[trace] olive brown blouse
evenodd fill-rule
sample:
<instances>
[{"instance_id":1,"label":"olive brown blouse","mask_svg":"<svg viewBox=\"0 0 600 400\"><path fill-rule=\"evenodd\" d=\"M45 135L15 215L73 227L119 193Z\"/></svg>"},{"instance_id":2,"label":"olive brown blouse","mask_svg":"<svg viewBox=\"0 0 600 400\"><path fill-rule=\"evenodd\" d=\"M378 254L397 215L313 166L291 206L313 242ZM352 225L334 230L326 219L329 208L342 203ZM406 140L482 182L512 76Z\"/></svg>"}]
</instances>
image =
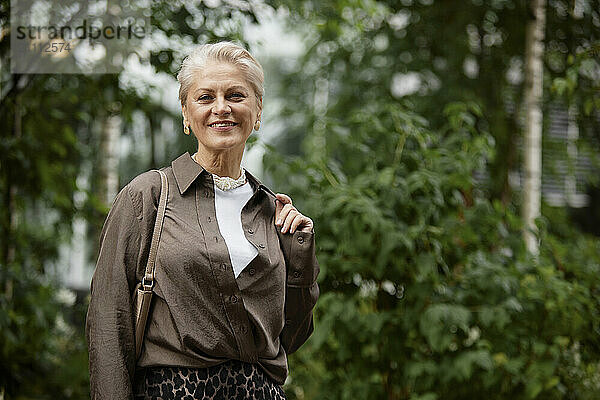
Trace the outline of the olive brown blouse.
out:
<instances>
[{"instance_id":1,"label":"olive brown blouse","mask_svg":"<svg viewBox=\"0 0 600 400\"><path fill-rule=\"evenodd\" d=\"M288 374L287 355L297 350L313 332L313 309L319 296L318 276L319 267L315 254L315 231L282 234L275 224L275 194L246 170L246 174L254 193L242 209L241 220L245 236L258 250L257 256L235 277L226 243L219 230L216 218L213 177L185 152L162 170L167 174L169 185L166 213L156 261L155 292L140 358L135 361L134 324L132 303L135 286L142 278L148 256L160 194L160 175L154 171L147 171L137 176L118 193L102 228L99 254L91 285L91 296L86 322L92 399L133 399L134 372L136 368L155 366L210 367L232 358L260 365L270 378L282 386Z\"/></svg>"}]
</instances>

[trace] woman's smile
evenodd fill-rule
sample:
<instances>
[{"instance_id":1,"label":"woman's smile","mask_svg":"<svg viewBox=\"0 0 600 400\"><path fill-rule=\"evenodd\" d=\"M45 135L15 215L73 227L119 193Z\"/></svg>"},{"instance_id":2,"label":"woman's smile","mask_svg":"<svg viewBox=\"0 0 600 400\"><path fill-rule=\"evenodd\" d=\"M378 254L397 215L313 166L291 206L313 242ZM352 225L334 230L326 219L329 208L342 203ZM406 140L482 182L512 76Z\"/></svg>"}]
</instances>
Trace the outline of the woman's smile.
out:
<instances>
[{"instance_id":1,"label":"woman's smile","mask_svg":"<svg viewBox=\"0 0 600 400\"><path fill-rule=\"evenodd\" d=\"M237 123L229 120L225 120L221 121L216 121L209 124L207 125L210 127L220 132L224 132L232 130L232 129L238 125Z\"/></svg>"}]
</instances>

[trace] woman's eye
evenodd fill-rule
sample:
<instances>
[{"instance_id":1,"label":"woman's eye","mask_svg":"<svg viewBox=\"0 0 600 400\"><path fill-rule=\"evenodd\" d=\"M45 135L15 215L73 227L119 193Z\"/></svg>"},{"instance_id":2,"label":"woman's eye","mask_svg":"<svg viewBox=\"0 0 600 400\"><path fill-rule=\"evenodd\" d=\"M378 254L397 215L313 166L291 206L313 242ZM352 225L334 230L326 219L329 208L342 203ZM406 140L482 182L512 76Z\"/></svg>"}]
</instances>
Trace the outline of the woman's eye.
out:
<instances>
[{"instance_id":1,"label":"woman's eye","mask_svg":"<svg viewBox=\"0 0 600 400\"><path fill-rule=\"evenodd\" d=\"M211 99L211 96L206 94L205 95L201 95L198 99L200 101L206 101Z\"/></svg>"},{"instance_id":2,"label":"woman's eye","mask_svg":"<svg viewBox=\"0 0 600 400\"><path fill-rule=\"evenodd\" d=\"M237 92L233 92L235 93L230 94L230 97L238 99L240 99L246 97L241 93Z\"/></svg>"}]
</instances>

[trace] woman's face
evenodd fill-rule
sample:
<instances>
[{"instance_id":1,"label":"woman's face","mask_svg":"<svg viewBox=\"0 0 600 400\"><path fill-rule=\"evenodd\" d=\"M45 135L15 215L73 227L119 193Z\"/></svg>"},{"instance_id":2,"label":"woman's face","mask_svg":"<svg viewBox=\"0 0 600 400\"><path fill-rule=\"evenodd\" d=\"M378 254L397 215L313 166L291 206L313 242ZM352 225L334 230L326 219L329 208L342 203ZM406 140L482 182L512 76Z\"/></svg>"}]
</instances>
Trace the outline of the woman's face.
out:
<instances>
[{"instance_id":1,"label":"woman's face","mask_svg":"<svg viewBox=\"0 0 600 400\"><path fill-rule=\"evenodd\" d=\"M238 147L242 148L250 135L255 123L260 117L262 106L262 101L258 101L253 90L237 66L227 63L208 62L202 70L196 73L195 80L188 93L186 101L182 109L184 124L190 126L200 145L209 150L223 150Z\"/></svg>"}]
</instances>

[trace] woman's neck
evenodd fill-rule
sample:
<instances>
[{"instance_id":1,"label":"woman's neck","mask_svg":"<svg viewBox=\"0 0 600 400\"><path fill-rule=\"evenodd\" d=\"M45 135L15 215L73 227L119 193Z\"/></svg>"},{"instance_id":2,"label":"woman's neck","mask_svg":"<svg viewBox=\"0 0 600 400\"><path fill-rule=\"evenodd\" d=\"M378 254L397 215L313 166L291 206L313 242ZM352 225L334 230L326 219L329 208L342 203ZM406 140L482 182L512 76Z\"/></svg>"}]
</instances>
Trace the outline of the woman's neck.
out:
<instances>
[{"instance_id":1,"label":"woman's neck","mask_svg":"<svg viewBox=\"0 0 600 400\"><path fill-rule=\"evenodd\" d=\"M243 148L241 153L236 154L232 151L212 152L203 151L200 147L193 157L197 163L198 163L209 172L222 177L226 176L235 179L239 178L241 173L240 165L243 153Z\"/></svg>"}]
</instances>

